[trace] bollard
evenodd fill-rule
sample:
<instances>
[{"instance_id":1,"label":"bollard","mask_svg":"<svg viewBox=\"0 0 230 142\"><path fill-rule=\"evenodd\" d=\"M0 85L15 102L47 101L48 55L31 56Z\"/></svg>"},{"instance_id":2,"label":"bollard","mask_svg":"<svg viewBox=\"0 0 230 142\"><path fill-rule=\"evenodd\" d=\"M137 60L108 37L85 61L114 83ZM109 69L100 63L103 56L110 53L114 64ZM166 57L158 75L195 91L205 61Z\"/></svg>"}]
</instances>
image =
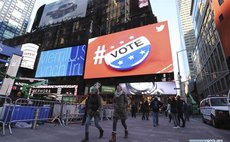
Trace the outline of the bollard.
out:
<instances>
[{"instance_id":1,"label":"bollard","mask_svg":"<svg viewBox=\"0 0 230 142\"><path fill-rule=\"evenodd\" d=\"M39 112L39 108L36 108L35 115L35 117L32 125L32 129L35 129L37 124Z\"/></svg>"}]
</instances>

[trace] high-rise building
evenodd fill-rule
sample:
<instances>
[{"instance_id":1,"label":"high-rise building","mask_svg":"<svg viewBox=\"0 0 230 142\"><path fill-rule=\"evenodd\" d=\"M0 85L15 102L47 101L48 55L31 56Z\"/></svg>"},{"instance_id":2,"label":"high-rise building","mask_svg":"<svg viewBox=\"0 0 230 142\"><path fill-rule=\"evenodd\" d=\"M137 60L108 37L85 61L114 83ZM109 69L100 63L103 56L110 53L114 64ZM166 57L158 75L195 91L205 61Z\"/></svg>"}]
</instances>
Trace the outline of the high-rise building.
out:
<instances>
[{"instance_id":1,"label":"high-rise building","mask_svg":"<svg viewBox=\"0 0 230 142\"><path fill-rule=\"evenodd\" d=\"M13 38L20 35L24 34L26 31L27 26L36 0L1 0L0 3L0 42L6 39Z\"/></svg>"},{"instance_id":2,"label":"high-rise building","mask_svg":"<svg viewBox=\"0 0 230 142\"><path fill-rule=\"evenodd\" d=\"M214 13L214 19L216 26L223 48L224 52L227 62L228 66L228 70L230 70L230 42L229 38L230 32L230 28L229 24L230 20L230 1L218 0L212 0L210 4Z\"/></svg>"},{"instance_id":3,"label":"high-rise building","mask_svg":"<svg viewBox=\"0 0 230 142\"><path fill-rule=\"evenodd\" d=\"M179 13L180 17L181 25L184 37L186 52L187 50L187 55L188 61L190 72L190 76L194 76L194 67L192 56L192 52L195 46L195 32L192 23L192 16L190 14L191 4L192 0L178 0Z\"/></svg>"},{"instance_id":4,"label":"high-rise building","mask_svg":"<svg viewBox=\"0 0 230 142\"><path fill-rule=\"evenodd\" d=\"M226 46L229 41L227 37L229 37L229 32L225 34L224 30L229 30L229 25L226 24L229 16L229 10L224 10L222 14L214 7L212 7L214 3L220 6L229 6L229 1L213 0L208 1L200 0L193 0L193 8L192 12L193 22L195 28L196 42L195 50L193 55L196 75L196 80L197 92L202 98L206 97L210 95L218 95L222 94L227 93L230 87L230 74L227 62L228 53L226 49L229 49L229 46ZM219 28L222 31L222 32L219 32Z\"/></svg>"}]
</instances>

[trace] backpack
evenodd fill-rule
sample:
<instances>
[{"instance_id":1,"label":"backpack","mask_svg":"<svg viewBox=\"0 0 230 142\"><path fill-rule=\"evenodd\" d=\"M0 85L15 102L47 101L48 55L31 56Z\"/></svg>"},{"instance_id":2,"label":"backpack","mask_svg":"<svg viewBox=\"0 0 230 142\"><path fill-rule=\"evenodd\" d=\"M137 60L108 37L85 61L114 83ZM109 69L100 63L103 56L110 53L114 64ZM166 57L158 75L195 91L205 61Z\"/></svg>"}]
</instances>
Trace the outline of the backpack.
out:
<instances>
[{"instance_id":1,"label":"backpack","mask_svg":"<svg viewBox=\"0 0 230 142\"><path fill-rule=\"evenodd\" d=\"M153 104L153 110L159 110L159 108L158 101L154 101Z\"/></svg>"}]
</instances>

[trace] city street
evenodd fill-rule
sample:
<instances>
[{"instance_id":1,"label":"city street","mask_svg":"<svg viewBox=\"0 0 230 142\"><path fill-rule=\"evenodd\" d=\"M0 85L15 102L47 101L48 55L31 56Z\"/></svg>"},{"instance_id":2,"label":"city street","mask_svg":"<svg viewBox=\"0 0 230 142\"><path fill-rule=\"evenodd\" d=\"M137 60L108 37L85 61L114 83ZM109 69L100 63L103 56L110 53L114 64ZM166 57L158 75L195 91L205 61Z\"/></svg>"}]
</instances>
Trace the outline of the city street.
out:
<instances>
[{"instance_id":1,"label":"city street","mask_svg":"<svg viewBox=\"0 0 230 142\"><path fill-rule=\"evenodd\" d=\"M188 141L195 142L201 140L214 140L209 142L229 142L230 138L230 128L223 128L217 129L208 124L204 124L199 116L191 117L189 122L187 122L186 127L177 129L173 128L173 124L168 122L168 118L161 115L159 120L159 126L153 128L152 122L152 118L149 120L141 120L141 117L133 118L129 117L127 121L129 135L128 139L124 139L124 130L120 122L118 123L117 142L190 142ZM0 142L79 142L83 139L84 135L84 127L79 123L77 124L70 124L67 126L63 127L59 125L50 124L40 125L35 130L31 129L13 128L13 135L10 135L8 130L6 131L6 135L0 137ZM108 142L111 137L112 127L112 120L105 120L100 123L104 130L104 135L102 139L98 138L99 134L98 130L92 125L90 128L89 141L92 142ZM196 141L191 141L195 139Z\"/></svg>"}]
</instances>

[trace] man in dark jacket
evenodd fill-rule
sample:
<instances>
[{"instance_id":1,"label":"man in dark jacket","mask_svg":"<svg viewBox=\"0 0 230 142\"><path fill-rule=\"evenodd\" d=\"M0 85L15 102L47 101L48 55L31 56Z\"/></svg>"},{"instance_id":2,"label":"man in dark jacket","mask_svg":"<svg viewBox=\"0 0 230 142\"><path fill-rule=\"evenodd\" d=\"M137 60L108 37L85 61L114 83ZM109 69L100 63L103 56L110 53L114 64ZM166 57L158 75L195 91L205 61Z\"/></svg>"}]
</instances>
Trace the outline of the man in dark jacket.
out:
<instances>
[{"instance_id":1,"label":"man in dark jacket","mask_svg":"<svg viewBox=\"0 0 230 142\"><path fill-rule=\"evenodd\" d=\"M89 126L92 119L94 117L95 126L99 129L100 134L99 138L102 138L103 134L103 132L104 132L102 128L99 124L100 118L100 111L102 106L101 99L100 95L99 94L98 88L94 87L93 86L91 93L91 94L88 99L86 106L87 106L87 116L85 124L85 138L80 142L88 142L89 138Z\"/></svg>"},{"instance_id":2,"label":"man in dark jacket","mask_svg":"<svg viewBox=\"0 0 230 142\"><path fill-rule=\"evenodd\" d=\"M163 105L163 103L158 100L157 96L155 96L155 97L151 103L150 107L152 108L153 116L153 125L155 128L158 124L159 126L159 119L158 115L160 107L164 106Z\"/></svg>"},{"instance_id":3,"label":"man in dark jacket","mask_svg":"<svg viewBox=\"0 0 230 142\"><path fill-rule=\"evenodd\" d=\"M185 127L185 120L183 114L184 116L184 103L186 103L182 100L181 100L180 96L178 96L176 97L177 101L177 106L178 120L178 121L180 125L180 120L182 120L182 124L181 127Z\"/></svg>"}]
</instances>

